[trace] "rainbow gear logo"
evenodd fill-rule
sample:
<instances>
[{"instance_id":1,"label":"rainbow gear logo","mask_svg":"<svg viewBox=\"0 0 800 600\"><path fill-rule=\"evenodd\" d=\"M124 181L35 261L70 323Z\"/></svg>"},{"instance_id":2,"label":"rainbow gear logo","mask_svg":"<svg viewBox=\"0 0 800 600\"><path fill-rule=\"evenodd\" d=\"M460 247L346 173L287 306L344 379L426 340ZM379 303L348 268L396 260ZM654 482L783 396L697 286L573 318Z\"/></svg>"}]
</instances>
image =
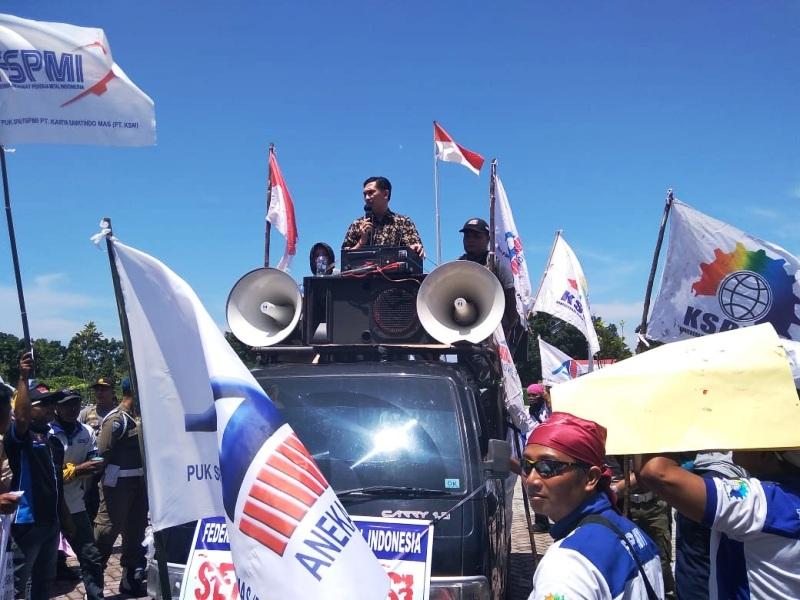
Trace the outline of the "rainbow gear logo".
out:
<instances>
[{"instance_id":1,"label":"rainbow gear logo","mask_svg":"<svg viewBox=\"0 0 800 600\"><path fill-rule=\"evenodd\" d=\"M730 498L740 500L745 498L749 495L750 489L749 483L743 479L738 479L727 482L728 494Z\"/></svg>"},{"instance_id":2,"label":"rainbow gear logo","mask_svg":"<svg viewBox=\"0 0 800 600\"><path fill-rule=\"evenodd\" d=\"M748 325L770 322L781 337L790 337L789 329L792 324L800 325L800 321L795 313L795 307L800 301L793 291L795 277L787 273L784 267L786 260L779 258L775 259L769 258L764 250L749 251L738 241L734 250L727 254L718 248L714 250L715 258L711 263L700 263L701 278L692 285L692 291L698 296L716 296L723 314L731 321Z\"/></svg>"}]
</instances>

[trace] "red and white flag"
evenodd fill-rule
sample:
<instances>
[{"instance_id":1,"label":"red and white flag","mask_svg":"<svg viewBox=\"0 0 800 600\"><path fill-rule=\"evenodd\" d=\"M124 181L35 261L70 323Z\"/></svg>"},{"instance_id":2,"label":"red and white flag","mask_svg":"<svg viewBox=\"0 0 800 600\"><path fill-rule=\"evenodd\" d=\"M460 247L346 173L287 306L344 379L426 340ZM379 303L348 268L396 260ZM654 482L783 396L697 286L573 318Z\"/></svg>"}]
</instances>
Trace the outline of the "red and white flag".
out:
<instances>
[{"instance_id":1,"label":"red and white flag","mask_svg":"<svg viewBox=\"0 0 800 600\"><path fill-rule=\"evenodd\" d=\"M480 155L456 143L452 138L438 123L434 121L434 135L435 153L438 160L449 162L456 162L466 167L478 175L485 159Z\"/></svg>"},{"instance_id":2,"label":"red and white flag","mask_svg":"<svg viewBox=\"0 0 800 600\"><path fill-rule=\"evenodd\" d=\"M270 147L269 158L269 179L270 193L267 220L287 239L284 254L276 268L286 271L292 258L296 253L296 245L298 237L293 202L278 165L274 150Z\"/></svg>"}]
</instances>

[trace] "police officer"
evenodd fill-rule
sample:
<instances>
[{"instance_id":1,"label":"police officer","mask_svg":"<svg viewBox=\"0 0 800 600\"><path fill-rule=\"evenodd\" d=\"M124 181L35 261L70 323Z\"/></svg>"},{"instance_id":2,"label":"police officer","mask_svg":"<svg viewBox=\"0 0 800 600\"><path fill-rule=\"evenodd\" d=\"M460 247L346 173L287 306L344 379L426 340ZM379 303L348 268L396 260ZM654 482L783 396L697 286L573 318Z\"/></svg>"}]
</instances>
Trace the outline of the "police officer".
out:
<instances>
[{"instance_id":1,"label":"police officer","mask_svg":"<svg viewBox=\"0 0 800 600\"><path fill-rule=\"evenodd\" d=\"M115 395L113 380L107 377L97 379L92 388L96 404L87 406L81 410L78 416L78 422L89 426L94 432L95 436L99 435L102 420L107 414L116 408L118 401ZM99 504L99 486L102 475L96 475L87 480L84 487L84 499L88 521L93 522L97 515Z\"/></svg>"},{"instance_id":2,"label":"police officer","mask_svg":"<svg viewBox=\"0 0 800 600\"><path fill-rule=\"evenodd\" d=\"M145 571L145 558L142 543L147 522L147 497L142 458L138 437L141 420L134 413L134 404L129 379L122 382L123 398L118 407L104 417L97 443L99 455L103 457L106 466L101 486L100 507L95 522L95 537L105 566L110 556L117 536L121 533L123 543L120 563L124 570L119 589L120 593L124 593L139 597L147 595L144 583Z\"/></svg>"}]
</instances>

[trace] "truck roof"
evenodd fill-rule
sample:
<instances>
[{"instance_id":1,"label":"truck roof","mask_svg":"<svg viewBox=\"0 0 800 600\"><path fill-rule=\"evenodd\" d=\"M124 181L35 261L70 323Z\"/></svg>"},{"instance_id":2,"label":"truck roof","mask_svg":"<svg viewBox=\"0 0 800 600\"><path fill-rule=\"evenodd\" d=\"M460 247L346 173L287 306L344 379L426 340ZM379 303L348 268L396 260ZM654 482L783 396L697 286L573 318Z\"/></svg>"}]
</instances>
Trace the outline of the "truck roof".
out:
<instances>
[{"instance_id":1,"label":"truck roof","mask_svg":"<svg viewBox=\"0 0 800 600\"><path fill-rule=\"evenodd\" d=\"M266 377L327 375L359 375L386 374L430 376L445 376L462 381L466 381L467 373L465 368L455 363L449 363L442 361L376 361L367 360L355 362L336 362L320 364L288 363L279 364L253 369L252 374L257 378Z\"/></svg>"}]
</instances>

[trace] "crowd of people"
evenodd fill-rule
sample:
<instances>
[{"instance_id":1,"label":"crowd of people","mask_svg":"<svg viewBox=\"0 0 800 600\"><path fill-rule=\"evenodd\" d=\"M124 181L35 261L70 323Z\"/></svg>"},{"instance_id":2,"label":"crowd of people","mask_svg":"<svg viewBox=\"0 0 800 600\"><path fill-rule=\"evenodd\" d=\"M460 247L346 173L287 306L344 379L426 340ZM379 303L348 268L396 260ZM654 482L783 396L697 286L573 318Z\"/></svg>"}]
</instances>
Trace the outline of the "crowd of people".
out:
<instances>
[{"instance_id":1,"label":"crowd of people","mask_svg":"<svg viewBox=\"0 0 800 600\"><path fill-rule=\"evenodd\" d=\"M545 517L554 542L536 569L530 600L559 598L652 600L657 599L800 598L800 451L704 452L686 455L638 457L628 478L609 466L616 461L605 454L606 431L601 425L566 413L551 413L547 387L537 383L527 387L530 414L537 424L529 435L520 467L530 502L537 516L535 531L542 532L540 517ZM627 485L630 504L628 517L622 516L621 496ZM676 518L676 556L672 557L671 518L674 510Z\"/></svg>"},{"instance_id":2,"label":"crowd of people","mask_svg":"<svg viewBox=\"0 0 800 600\"><path fill-rule=\"evenodd\" d=\"M142 544L147 523L147 498L134 404L129 380L122 381L122 401L117 401L112 380L105 378L98 379L92 387L96 403L82 409L83 397L72 390L53 390L30 378L34 366L31 354L25 353L20 360L20 375L15 394L7 385L0 385L0 429L3 435L0 456L0 513L11 515L9 549L13 554L15 598L46 599L50 597L51 584L57 578L83 581L87 600L103 599L104 575L116 539L121 533L123 539L121 592L138 597L145 595L145 556ZM74 551L80 566L77 570L66 566L66 544Z\"/></svg>"}]
</instances>

